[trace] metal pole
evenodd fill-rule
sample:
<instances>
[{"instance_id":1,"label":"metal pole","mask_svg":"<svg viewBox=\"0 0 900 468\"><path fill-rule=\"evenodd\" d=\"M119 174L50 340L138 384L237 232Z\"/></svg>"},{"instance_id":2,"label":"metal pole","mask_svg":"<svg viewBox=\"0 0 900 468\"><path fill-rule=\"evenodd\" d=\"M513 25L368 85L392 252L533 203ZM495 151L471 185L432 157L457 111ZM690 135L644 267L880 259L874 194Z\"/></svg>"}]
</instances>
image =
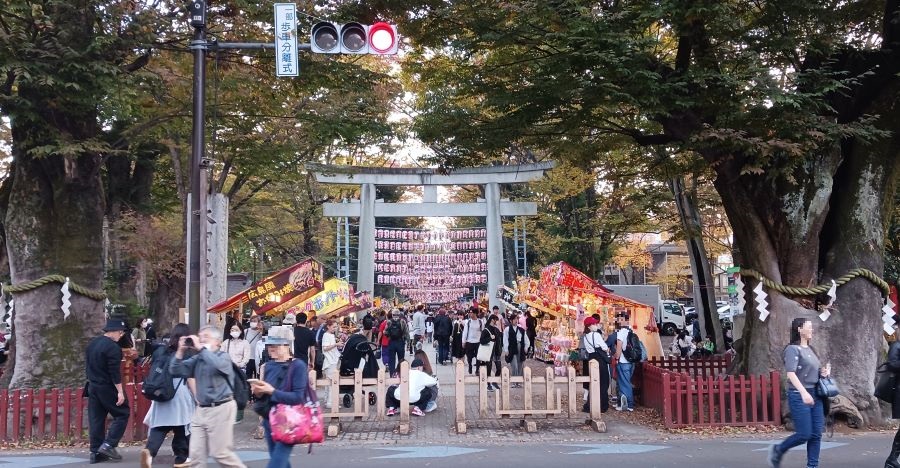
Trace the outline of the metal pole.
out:
<instances>
[{"instance_id":1,"label":"metal pole","mask_svg":"<svg viewBox=\"0 0 900 468\"><path fill-rule=\"evenodd\" d=\"M341 269L342 264L341 259L341 228L342 230L341 221L342 218L338 217L336 220L336 278L342 278Z\"/></svg>"},{"instance_id":2,"label":"metal pole","mask_svg":"<svg viewBox=\"0 0 900 468\"><path fill-rule=\"evenodd\" d=\"M205 62L207 45L205 30L205 26L195 26L195 33L191 46L194 55L193 72L193 123L191 163L190 168L191 180L190 233L189 286L189 325L192 331L198 331L200 326L201 290L201 281L206 281L201 275L201 262L205 262L205 253L201 248L201 236L205 236L205 231L200 222L205 213L201 213L201 196L205 196L201 191L201 164L205 154Z\"/></svg>"},{"instance_id":3,"label":"metal pole","mask_svg":"<svg viewBox=\"0 0 900 468\"><path fill-rule=\"evenodd\" d=\"M523 245L523 276L528 276L527 261L527 249L528 251L527 242L527 228L526 224L527 220L523 219L522 233L523 241L522 239Z\"/></svg>"},{"instance_id":4,"label":"metal pole","mask_svg":"<svg viewBox=\"0 0 900 468\"><path fill-rule=\"evenodd\" d=\"M349 283L350 279L350 226L349 217L344 217L344 226L345 230L344 237L344 250L345 266L346 276L345 278Z\"/></svg>"}]
</instances>

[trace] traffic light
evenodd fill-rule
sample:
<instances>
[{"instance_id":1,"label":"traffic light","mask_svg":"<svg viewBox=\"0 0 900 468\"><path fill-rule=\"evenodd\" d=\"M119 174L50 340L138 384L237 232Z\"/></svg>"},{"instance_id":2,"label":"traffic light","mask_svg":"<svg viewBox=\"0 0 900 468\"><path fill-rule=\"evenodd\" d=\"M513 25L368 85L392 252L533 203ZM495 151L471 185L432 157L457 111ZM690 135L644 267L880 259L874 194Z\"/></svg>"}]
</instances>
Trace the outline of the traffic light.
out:
<instances>
[{"instance_id":1,"label":"traffic light","mask_svg":"<svg viewBox=\"0 0 900 468\"><path fill-rule=\"evenodd\" d=\"M311 51L315 53L328 54L359 54L392 55L397 53L399 39L396 26L381 22L370 25L365 25L355 22L340 24L329 22L319 22L312 27L310 37Z\"/></svg>"}]
</instances>

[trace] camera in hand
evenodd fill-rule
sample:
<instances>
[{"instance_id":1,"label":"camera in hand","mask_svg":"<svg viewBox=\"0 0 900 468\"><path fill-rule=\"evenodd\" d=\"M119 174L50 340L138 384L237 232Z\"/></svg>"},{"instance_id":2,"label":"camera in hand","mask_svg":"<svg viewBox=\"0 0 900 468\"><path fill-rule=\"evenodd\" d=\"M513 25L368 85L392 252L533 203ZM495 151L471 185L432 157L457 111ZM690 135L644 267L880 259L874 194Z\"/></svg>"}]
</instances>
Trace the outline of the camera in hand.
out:
<instances>
[{"instance_id":1,"label":"camera in hand","mask_svg":"<svg viewBox=\"0 0 900 468\"><path fill-rule=\"evenodd\" d=\"M193 340L191 337L187 337L185 340L185 345L189 347L194 347L195 345Z\"/></svg>"}]
</instances>

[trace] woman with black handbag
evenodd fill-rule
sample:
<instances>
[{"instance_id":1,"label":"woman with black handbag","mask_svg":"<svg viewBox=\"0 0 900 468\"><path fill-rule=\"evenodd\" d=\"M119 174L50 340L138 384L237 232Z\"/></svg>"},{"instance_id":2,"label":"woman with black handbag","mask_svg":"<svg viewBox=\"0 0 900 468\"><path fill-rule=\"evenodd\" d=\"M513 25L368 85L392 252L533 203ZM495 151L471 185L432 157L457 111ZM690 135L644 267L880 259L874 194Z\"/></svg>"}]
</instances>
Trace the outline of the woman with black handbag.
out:
<instances>
[{"instance_id":1,"label":"woman with black handbag","mask_svg":"<svg viewBox=\"0 0 900 468\"><path fill-rule=\"evenodd\" d=\"M789 449L803 444L807 444L807 468L818 468L821 440L825 419L825 397L818 395L817 388L820 378L830 378L830 369L828 365L822 367L819 358L810 343L813 333L812 322L806 318L796 318L791 322L790 344L785 347L783 358L788 384L787 395L792 419L794 423L795 433L779 444L770 446L768 456L769 467L778 468L782 457Z\"/></svg>"},{"instance_id":2,"label":"woman with black handbag","mask_svg":"<svg viewBox=\"0 0 900 468\"><path fill-rule=\"evenodd\" d=\"M883 364L887 368L883 377L884 381L880 381L877 389L885 393L892 393L892 395L880 395L876 390L876 396L882 399L890 398L892 406L892 412L891 417L894 419L900 419L900 392L897 387L896 382L896 375L900 370L900 341L893 341L890 346L886 362ZM885 468L900 468L900 461L897 460L900 455L900 430L899 428L893 440L890 453L885 463ZM887 388L880 388L883 386Z\"/></svg>"}]
</instances>

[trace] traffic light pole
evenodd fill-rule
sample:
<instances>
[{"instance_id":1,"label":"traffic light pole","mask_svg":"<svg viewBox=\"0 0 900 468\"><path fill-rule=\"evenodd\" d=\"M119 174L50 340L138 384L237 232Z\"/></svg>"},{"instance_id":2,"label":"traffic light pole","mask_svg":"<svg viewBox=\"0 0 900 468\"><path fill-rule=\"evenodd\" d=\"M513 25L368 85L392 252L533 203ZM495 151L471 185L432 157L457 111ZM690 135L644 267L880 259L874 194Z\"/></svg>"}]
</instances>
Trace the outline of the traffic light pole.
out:
<instances>
[{"instance_id":1,"label":"traffic light pole","mask_svg":"<svg viewBox=\"0 0 900 468\"><path fill-rule=\"evenodd\" d=\"M201 213L201 208L204 204L201 199L206 197L201 188L205 155L205 62L208 45L206 39L205 25L195 28L195 34L190 46L194 55L193 72L193 120L190 174L191 178L190 219L190 245L188 299L188 317L190 329L195 332L199 330L201 323L201 279L205 282L205 275L201 275L201 267L205 265L206 252L201 249L201 237L205 231L203 220L206 213Z\"/></svg>"},{"instance_id":2,"label":"traffic light pole","mask_svg":"<svg viewBox=\"0 0 900 468\"><path fill-rule=\"evenodd\" d=\"M205 305L207 250L205 246L207 193L205 181L209 162L205 157L205 125L206 59L208 50L229 49L275 49L275 43L256 43L207 41L205 24L194 24L195 33L189 48L193 51L193 106L192 145L190 167L190 188L191 196L189 210L189 223L188 294L188 323L191 330L197 332L205 321L200 321L206 311ZM310 44L298 44L298 50L310 51Z\"/></svg>"}]
</instances>

